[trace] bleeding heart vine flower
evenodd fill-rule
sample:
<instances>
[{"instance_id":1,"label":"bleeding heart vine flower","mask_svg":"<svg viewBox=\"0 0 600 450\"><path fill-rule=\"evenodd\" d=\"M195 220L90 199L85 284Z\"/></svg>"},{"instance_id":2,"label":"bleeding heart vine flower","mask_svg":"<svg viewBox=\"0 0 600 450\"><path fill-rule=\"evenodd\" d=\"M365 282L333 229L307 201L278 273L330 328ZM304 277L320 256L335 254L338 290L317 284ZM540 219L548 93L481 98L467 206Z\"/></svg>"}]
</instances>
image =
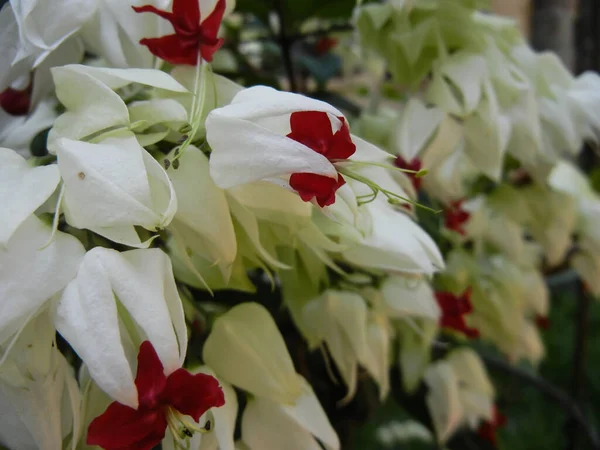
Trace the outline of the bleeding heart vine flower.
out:
<instances>
[{"instance_id":1,"label":"bleeding heart vine flower","mask_svg":"<svg viewBox=\"0 0 600 450\"><path fill-rule=\"evenodd\" d=\"M500 413L499 412L496 406L494 406L493 411L493 419L489 421L484 421L480 426L477 431L480 437L491 442L495 446L497 445L496 430L506 424L507 420L506 416Z\"/></svg>"},{"instance_id":2,"label":"bleeding heart vine flower","mask_svg":"<svg viewBox=\"0 0 600 450\"><path fill-rule=\"evenodd\" d=\"M341 127L334 133L331 127L331 121L326 112L310 111L293 112L290 117L291 132L287 137L307 146L314 151L324 156L331 162L347 159L355 153L356 147L352 140L344 117L336 117L341 123ZM329 206L335 202L335 192L346 183L343 177L340 173L336 180L326 176L309 173L295 173L290 176L290 186L299 193L303 201L310 201L315 198L320 207Z\"/></svg>"},{"instance_id":3,"label":"bleeding heart vine flower","mask_svg":"<svg viewBox=\"0 0 600 450\"><path fill-rule=\"evenodd\" d=\"M471 290L467 289L460 297L448 292L436 292L435 296L442 311L442 316L440 320L440 327L446 328L463 333L470 338L475 338L479 337L479 330L467 326L464 316L472 312L473 308L470 298Z\"/></svg>"},{"instance_id":4,"label":"bleeding heart vine flower","mask_svg":"<svg viewBox=\"0 0 600 450\"><path fill-rule=\"evenodd\" d=\"M213 55L222 45L225 40L216 37L225 11L226 0L219 0L211 14L202 21L199 0L173 0L173 12L161 10L151 5L137 7L133 6L134 10L139 13L149 12L157 15L169 21L174 29L175 33L157 38L145 38L140 40L140 44L147 46L151 53L171 64L179 64L196 65L198 61L198 54L206 61L211 62Z\"/></svg>"},{"instance_id":5,"label":"bleeding heart vine flower","mask_svg":"<svg viewBox=\"0 0 600 450\"><path fill-rule=\"evenodd\" d=\"M459 200L451 203L448 209L445 210L445 216L444 223L445 227L449 229L458 233L463 236L466 234L465 226L471 217L470 213L466 211L462 208L463 200Z\"/></svg>"},{"instance_id":6,"label":"bleeding heart vine flower","mask_svg":"<svg viewBox=\"0 0 600 450\"><path fill-rule=\"evenodd\" d=\"M399 171L393 164L393 157L372 145L350 134L346 120L340 111L329 104L297 94L282 92L263 86L256 86L239 92L227 106L213 110L206 120L207 140L212 150L210 161L210 173L217 186L224 189L261 180L270 182L298 193L303 200L312 202L321 207L329 206L335 203L336 195L356 197L359 203L370 203L379 193L383 193L390 201L408 200L397 192L403 192L398 183L392 182L393 187L380 185L381 180L368 170L374 168ZM345 185L347 177L367 187L364 195L355 195L355 189Z\"/></svg>"},{"instance_id":7,"label":"bleeding heart vine flower","mask_svg":"<svg viewBox=\"0 0 600 450\"><path fill-rule=\"evenodd\" d=\"M144 341L139 348L137 373L135 383L138 393L139 407L135 409L115 401L107 409L104 413L92 421L88 429L87 445L100 445L107 450L120 450L124 449L149 450L161 442L168 427L174 439L184 441L193 436L193 432L205 432L211 429L210 421L203 428L196 425L200 418L210 408L223 406L225 402L224 395L217 380L212 376L201 373L193 375L181 367L168 376L164 375L164 368L152 344L148 341Z\"/></svg>"}]
</instances>

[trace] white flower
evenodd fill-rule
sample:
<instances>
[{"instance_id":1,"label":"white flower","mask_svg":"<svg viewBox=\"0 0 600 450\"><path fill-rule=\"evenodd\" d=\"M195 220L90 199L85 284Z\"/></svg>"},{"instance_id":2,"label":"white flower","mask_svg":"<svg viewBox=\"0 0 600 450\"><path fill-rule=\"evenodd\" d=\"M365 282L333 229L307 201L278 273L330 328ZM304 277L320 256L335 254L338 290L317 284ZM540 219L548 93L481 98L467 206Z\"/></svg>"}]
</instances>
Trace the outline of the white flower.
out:
<instances>
[{"instance_id":1,"label":"white flower","mask_svg":"<svg viewBox=\"0 0 600 450\"><path fill-rule=\"evenodd\" d=\"M333 178L337 178L337 172L333 164L323 155L301 143L286 137L290 132L290 115L295 112L308 111L316 111L326 113L331 121L332 130L336 131L343 125L338 118L344 116L339 110L323 102L292 93L282 92L263 86L258 86L241 91L235 96L230 105L212 111L207 120L207 139L213 151L210 162L211 174L217 185L223 188L227 188L254 181L265 180L289 187L288 179L291 174L306 172Z\"/></svg>"},{"instance_id":2,"label":"white flower","mask_svg":"<svg viewBox=\"0 0 600 450\"><path fill-rule=\"evenodd\" d=\"M2 225L0 225L0 248L5 247L13 234L22 223L40 206L50 197L55 190L60 180L60 174L56 165L33 167L21 156L11 149L5 148L0 148L0 205L2 205Z\"/></svg>"},{"instance_id":3,"label":"white flower","mask_svg":"<svg viewBox=\"0 0 600 450\"><path fill-rule=\"evenodd\" d=\"M58 167L64 183L64 198L62 204L67 222L74 227L88 229L117 242L132 246L147 246L151 240L142 243L134 228L135 225L154 231L165 228L171 221L176 211L177 201L172 185L163 167L145 150L140 146L133 133L123 132L95 144L62 138L56 142L57 146Z\"/></svg>"},{"instance_id":4,"label":"white flower","mask_svg":"<svg viewBox=\"0 0 600 450\"><path fill-rule=\"evenodd\" d=\"M53 231L34 215L24 221L10 239L5 249L0 249L0 345L4 344L9 338L23 328L44 304L48 300L63 289L75 276L80 262L84 254L84 248L78 240L67 234L58 231L50 244L44 247L49 241Z\"/></svg>"},{"instance_id":5,"label":"white flower","mask_svg":"<svg viewBox=\"0 0 600 450\"><path fill-rule=\"evenodd\" d=\"M76 278L65 288L57 308L56 327L60 334L66 339L88 367L92 377L103 390L120 403L136 408L139 403L131 367L136 358L140 343L146 340L151 342L163 364L167 375L182 366L187 348L187 332L182 306L173 277L170 259L160 249L140 249L120 253L114 250L97 247L86 253Z\"/></svg>"}]
</instances>

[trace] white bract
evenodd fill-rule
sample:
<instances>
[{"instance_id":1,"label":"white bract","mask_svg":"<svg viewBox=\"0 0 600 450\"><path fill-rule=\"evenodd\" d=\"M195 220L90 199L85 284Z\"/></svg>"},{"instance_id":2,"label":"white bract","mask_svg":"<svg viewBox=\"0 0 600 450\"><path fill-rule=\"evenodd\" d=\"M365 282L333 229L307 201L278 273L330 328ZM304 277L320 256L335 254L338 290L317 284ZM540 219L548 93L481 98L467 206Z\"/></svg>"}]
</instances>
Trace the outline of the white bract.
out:
<instances>
[{"instance_id":1,"label":"white bract","mask_svg":"<svg viewBox=\"0 0 600 450\"><path fill-rule=\"evenodd\" d=\"M317 440L321 442L327 450L339 450L340 446L339 440L312 388L304 378L300 377L302 388L302 394L293 405L283 405L266 398L256 397L248 402L242 418L242 439L250 450L274 450L285 448L292 450L317 450L321 448Z\"/></svg>"},{"instance_id":2,"label":"white bract","mask_svg":"<svg viewBox=\"0 0 600 450\"><path fill-rule=\"evenodd\" d=\"M264 307L256 303L243 303L233 308L217 319L203 349L203 356L205 361L218 377L233 385L243 389L254 395L271 399L280 404L294 404L302 394L302 380L296 372L291 358L280 333L272 317ZM225 353L228 358L222 358Z\"/></svg>"},{"instance_id":3,"label":"white bract","mask_svg":"<svg viewBox=\"0 0 600 450\"><path fill-rule=\"evenodd\" d=\"M188 90L165 72L149 69L119 69L99 68L82 65L67 65L52 69L52 74L56 88L56 96L66 108L66 112L57 118L48 136L48 147L50 152L57 153L58 138L67 138L77 140L89 140L93 137L99 138L98 133L121 129L140 132L152 125L163 123L176 129L186 120L187 114L183 106L176 101L168 98L134 102L129 105L114 91L131 86L155 89L160 93L187 94Z\"/></svg>"},{"instance_id":4,"label":"white bract","mask_svg":"<svg viewBox=\"0 0 600 450\"><path fill-rule=\"evenodd\" d=\"M358 266L395 272L401 272L431 274L444 268L444 262L437 246L428 234L424 231L406 214L392 207L380 195L373 201L363 206L370 214L371 230L358 242L345 242L350 248L342 252L343 257L349 262Z\"/></svg>"},{"instance_id":5,"label":"white bract","mask_svg":"<svg viewBox=\"0 0 600 450\"><path fill-rule=\"evenodd\" d=\"M140 146L133 133L123 132L117 135L107 138L96 144L62 138L57 141L58 166L64 185L64 196L62 205L68 223L78 228L86 228L116 242L132 246L148 246L151 240L141 241L133 226L140 226L152 232L165 228L171 221L176 212L177 200L170 180L162 166L144 149Z\"/></svg>"},{"instance_id":6,"label":"white bract","mask_svg":"<svg viewBox=\"0 0 600 450\"><path fill-rule=\"evenodd\" d=\"M58 231L51 242L52 229L32 214L19 227L8 242L6 248L0 248L0 345L4 344L30 320L51 297L58 293L74 278L85 250L76 238Z\"/></svg>"},{"instance_id":7,"label":"white bract","mask_svg":"<svg viewBox=\"0 0 600 450\"><path fill-rule=\"evenodd\" d=\"M114 250L97 247L86 253L75 279L66 287L58 304L56 322L57 330L70 344L87 366L91 376L98 385L115 400L123 404L136 408L138 400L132 369L140 344L147 339L151 342L161 360L167 375L181 367L187 350L187 333L182 306L173 277L170 259L160 249L140 249L120 253Z\"/></svg>"},{"instance_id":8,"label":"white bract","mask_svg":"<svg viewBox=\"0 0 600 450\"><path fill-rule=\"evenodd\" d=\"M347 399L351 398L355 394L357 383L357 372L359 363L376 376L378 372L377 364L369 346L368 335L368 310L366 302L360 295L350 292L329 290L325 292L318 298L313 300L304 307L302 318L303 324L302 329L309 331L309 345L314 348L321 344L325 343L348 389Z\"/></svg>"},{"instance_id":9,"label":"white bract","mask_svg":"<svg viewBox=\"0 0 600 450\"><path fill-rule=\"evenodd\" d=\"M172 166L167 170L178 199L178 209L168 229L174 234L180 245L195 252L206 256L210 264L217 264L225 280L229 279L237 252L237 244L233 225L225 192L216 186L209 175L209 160L201 151L194 147L188 147L179 160L181 165L176 171Z\"/></svg>"},{"instance_id":10,"label":"white bract","mask_svg":"<svg viewBox=\"0 0 600 450\"><path fill-rule=\"evenodd\" d=\"M54 192L60 181L60 174L56 165L33 167L21 156L13 150L6 148L0 148L0 205L2 209L2 223L0 227L0 247L6 247L11 237L18 227L42 205Z\"/></svg>"},{"instance_id":11,"label":"white bract","mask_svg":"<svg viewBox=\"0 0 600 450\"><path fill-rule=\"evenodd\" d=\"M9 350L9 355L0 366L0 444L16 450L27 450L31 449L52 450L63 448L63 443L69 434L71 444L68 448L75 449L80 433L80 392L72 368L54 344L55 331L51 319L51 315L46 310L30 322L20 335L17 341Z\"/></svg>"}]
</instances>

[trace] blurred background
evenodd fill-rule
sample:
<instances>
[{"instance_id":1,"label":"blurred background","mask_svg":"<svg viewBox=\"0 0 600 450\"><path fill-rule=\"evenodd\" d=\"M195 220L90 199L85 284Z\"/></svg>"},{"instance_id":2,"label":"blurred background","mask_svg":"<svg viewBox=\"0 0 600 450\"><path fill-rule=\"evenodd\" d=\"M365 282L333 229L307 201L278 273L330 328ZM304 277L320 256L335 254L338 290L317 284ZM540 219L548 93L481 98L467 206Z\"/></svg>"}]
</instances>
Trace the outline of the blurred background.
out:
<instances>
[{"instance_id":1,"label":"blurred background","mask_svg":"<svg viewBox=\"0 0 600 450\"><path fill-rule=\"evenodd\" d=\"M506 424L498 430L498 448L505 450L529 450L533 449L556 450L592 449L582 430L573 419L572 403L577 403L591 428L590 432L597 434L600 424L600 303L586 295L585 289L569 269L561 269L547 278L552 295L551 312L547 329L543 333L547 355L536 373L527 365L520 366L514 371L500 365L487 364L498 391L498 406L506 418ZM554 51L575 74L589 70L600 71L600 0L492 0L494 12L516 19L522 31L536 50ZM353 449L436 449L426 429L410 419L415 415L409 398L403 401L391 400L365 425L358 429ZM600 192L600 165L597 151L588 147L582 154L579 164L591 177L596 191ZM465 450L481 448L479 443L463 440ZM493 357L494 351L489 347L481 352Z\"/></svg>"}]
</instances>

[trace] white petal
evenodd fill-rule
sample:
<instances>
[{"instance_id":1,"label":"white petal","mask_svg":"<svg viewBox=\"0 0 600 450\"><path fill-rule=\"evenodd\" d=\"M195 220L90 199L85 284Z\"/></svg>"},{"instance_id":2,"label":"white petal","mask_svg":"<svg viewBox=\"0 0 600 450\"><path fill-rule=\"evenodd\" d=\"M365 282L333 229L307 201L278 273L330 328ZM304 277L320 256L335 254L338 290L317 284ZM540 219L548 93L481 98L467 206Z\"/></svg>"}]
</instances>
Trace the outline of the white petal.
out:
<instances>
[{"instance_id":1,"label":"white petal","mask_svg":"<svg viewBox=\"0 0 600 450\"><path fill-rule=\"evenodd\" d=\"M56 188L60 180L60 176L57 165L33 167L28 164L26 160L12 150L5 148L0 148L0 204L3 209L2 213L3 219L0 228L0 247L5 247L16 229L42 204L49 198Z\"/></svg>"},{"instance_id":2,"label":"white petal","mask_svg":"<svg viewBox=\"0 0 600 450\"><path fill-rule=\"evenodd\" d=\"M52 242L46 247L41 249L51 238L51 229L34 216L30 216L14 233L5 250L0 249L0 344L24 326L29 317L39 309L45 301L61 290L75 277L79 264L84 253L84 248L78 240L71 236L61 232L57 232Z\"/></svg>"}]
</instances>

